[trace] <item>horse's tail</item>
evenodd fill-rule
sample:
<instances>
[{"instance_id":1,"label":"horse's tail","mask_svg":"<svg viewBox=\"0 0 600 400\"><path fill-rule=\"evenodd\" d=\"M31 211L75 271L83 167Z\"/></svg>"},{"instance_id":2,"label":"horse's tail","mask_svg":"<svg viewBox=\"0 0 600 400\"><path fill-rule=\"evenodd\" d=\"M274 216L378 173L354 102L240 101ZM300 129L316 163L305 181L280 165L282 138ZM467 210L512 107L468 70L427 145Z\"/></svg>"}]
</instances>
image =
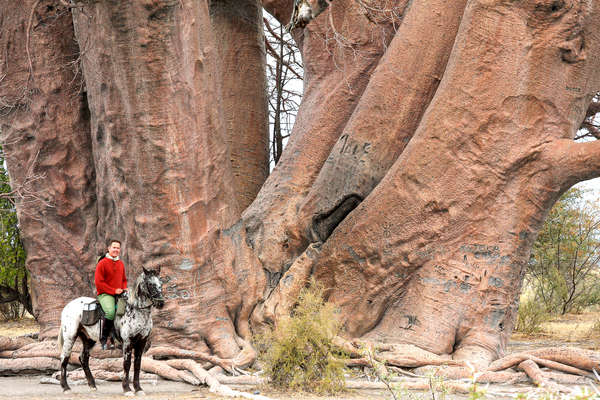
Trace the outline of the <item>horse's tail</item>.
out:
<instances>
[{"instance_id":1,"label":"horse's tail","mask_svg":"<svg viewBox=\"0 0 600 400\"><path fill-rule=\"evenodd\" d=\"M58 345L59 353L63 353L62 352L64 341L62 330L62 325L59 330L57 342Z\"/></svg>"}]
</instances>

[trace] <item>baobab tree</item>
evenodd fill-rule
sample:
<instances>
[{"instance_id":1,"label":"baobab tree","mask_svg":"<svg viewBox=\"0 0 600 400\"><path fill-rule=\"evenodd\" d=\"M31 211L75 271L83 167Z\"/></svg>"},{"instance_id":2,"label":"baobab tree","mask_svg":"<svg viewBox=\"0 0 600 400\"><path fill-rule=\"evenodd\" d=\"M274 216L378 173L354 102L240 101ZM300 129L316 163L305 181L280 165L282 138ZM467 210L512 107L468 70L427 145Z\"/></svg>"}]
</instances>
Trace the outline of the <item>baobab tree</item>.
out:
<instances>
[{"instance_id":1,"label":"baobab tree","mask_svg":"<svg viewBox=\"0 0 600 400\"><path fill-rule=\"evenodd\" d=\"M11 179L19 183L29 171L48 176L35 188L51 206L22 205L19 209L37 313L44 337L55 336L59 310L68 299L90 291L94 258L108 237L122 237L130 274L142 267L161 267L169 302L156 317L155 344L172 345L161 354L177 355L181 349L215 355L241 367L255 358L248 341L253 331L289 313L299 291L311 276L327 288L327 299L339 307L345 338L387 344L380 358L397 366L469 361L482 369L503 355L513 325L523 273L534 240L550 207L571 185L600 175L600 142L577 143L573 140L600 85L600 2L596 0L494 0L420 1L354 0L318 1L266 0L222 1L150 0L129 2L29 0L17 9L4 0L2 30L1 124ZM275 169L265 180L268 146L262 6L290 30L303 55L305 89L291 137ZM561 360L589 370L591 363Z\"/></svg>"}]
</instances>

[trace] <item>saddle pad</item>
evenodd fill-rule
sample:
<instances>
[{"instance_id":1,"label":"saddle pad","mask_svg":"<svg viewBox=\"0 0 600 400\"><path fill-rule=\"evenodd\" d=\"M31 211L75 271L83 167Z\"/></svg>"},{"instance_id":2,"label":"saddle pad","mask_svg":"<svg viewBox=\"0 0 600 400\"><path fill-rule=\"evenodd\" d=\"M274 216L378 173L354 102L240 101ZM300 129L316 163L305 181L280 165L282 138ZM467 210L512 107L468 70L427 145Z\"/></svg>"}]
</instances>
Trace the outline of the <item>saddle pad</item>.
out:
<instances>
[{"instance_id":1,"label":"saddle pad","mask_svg":"<svg viewBox=\"0 0 600 400\"><path fill-rule=\"evenodd\" d=\"M92 325L96 323L102 316L104 314L99 302L97 300L83 305L83 311L81 323L84 325Z\"/></svg>"}]
</instances>

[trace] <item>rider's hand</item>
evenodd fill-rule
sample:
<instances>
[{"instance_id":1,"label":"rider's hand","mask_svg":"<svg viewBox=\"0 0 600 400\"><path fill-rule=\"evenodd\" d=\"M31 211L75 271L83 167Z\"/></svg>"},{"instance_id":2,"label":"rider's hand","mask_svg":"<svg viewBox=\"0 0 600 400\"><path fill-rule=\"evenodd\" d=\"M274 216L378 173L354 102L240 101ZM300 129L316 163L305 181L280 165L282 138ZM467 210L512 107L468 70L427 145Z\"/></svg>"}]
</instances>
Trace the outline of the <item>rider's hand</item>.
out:
<instances>
[{"instance_id":1,"label":"rider's hand","mask_svg":"<svg viewBox=\"0 0 600 400\"><path fill-rule=\"evenodd\" d=\"M123 289L119 288L115 289L115 294L119 295L119 294L123 293Z\"/></svg>"}]
</instances>

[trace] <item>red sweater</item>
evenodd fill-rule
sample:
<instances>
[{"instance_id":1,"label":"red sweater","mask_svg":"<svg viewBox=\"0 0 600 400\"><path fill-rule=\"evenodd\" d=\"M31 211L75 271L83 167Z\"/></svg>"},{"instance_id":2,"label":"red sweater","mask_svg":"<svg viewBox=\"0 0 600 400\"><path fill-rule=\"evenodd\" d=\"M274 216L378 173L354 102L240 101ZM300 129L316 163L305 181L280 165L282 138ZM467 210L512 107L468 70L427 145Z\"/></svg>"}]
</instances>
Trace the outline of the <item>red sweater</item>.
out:
<instances>
[{"instance_id":1,"label":"red sweater","mask_svg":"<svg viewBox=\"0 0 600 400\"><path fill-rule=\"evenodd\" d=\"M104 293L114 295L117 288L126 289L127 287L127 282L124 265L122 260L114 261L107 257L106 257L98 262L95 273L95 283L98 295Z\"/></svg>"}]
</instances>

